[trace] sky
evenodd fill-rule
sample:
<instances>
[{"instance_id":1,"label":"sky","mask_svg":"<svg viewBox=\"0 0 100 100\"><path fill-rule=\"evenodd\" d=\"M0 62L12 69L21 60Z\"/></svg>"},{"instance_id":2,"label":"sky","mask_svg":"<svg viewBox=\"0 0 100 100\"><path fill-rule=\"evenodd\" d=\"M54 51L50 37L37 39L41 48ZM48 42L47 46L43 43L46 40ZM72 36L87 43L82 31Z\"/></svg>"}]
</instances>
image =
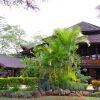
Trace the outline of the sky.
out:
<instances>
[{"instance_id":1,"label":"sky","mask_svg":"<svg viewBox=\"0 0 100 100\"><path fill-rule=\"evenodd\" d=\"M27 39L33 38L31 37L34 35L40 35L49 36L53 34L53 30L56 28L60 28L69 27L82 21L85 21L91 23L95 25L100 26L100 18L97 18L98 13L95 8L96 8L97 5L100 4L100 0L46 0L46 2L40 3L42 2L38 2L37 4L40 9L39 11L26 10L20 7L13 7L11 8L0 5L0 16L2 16L6 17L7 22L12 25L20 25L20 27L26 31L27 35Z\"/></svg>"}]
</instances>

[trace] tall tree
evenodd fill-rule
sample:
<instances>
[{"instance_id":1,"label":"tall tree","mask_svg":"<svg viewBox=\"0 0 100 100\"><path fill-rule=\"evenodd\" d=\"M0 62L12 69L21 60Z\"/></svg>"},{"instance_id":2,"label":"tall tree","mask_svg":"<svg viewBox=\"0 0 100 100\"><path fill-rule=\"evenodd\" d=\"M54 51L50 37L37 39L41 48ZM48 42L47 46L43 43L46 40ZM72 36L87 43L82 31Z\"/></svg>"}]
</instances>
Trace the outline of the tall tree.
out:
<instances>
[{"instance_id":1,"label":"tall tree","mask_svg":"<svg viewBox=\"0 0 100 100\"><path fill-rule=\"evenodd\" d=\"M20 45L27 42L22 38L26 35L25 34L24 30L23 30L18 26L13 26L6 23L5 21L5 24L3 20L5 19L1 19L4 17L1 17L0 26L0 53L3 54L18 53L18 52L21 48L20 47Z\"/></svg>"}]
</instances>

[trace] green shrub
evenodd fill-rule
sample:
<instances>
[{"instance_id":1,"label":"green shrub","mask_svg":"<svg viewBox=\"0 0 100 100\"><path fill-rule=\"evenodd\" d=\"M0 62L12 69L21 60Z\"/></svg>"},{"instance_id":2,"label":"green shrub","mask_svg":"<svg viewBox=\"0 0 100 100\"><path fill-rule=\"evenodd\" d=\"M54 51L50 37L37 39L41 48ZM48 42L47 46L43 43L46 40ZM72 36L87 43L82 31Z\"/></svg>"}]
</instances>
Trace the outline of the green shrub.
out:
<instances>
[{"instance_id":1,"label":"green shrub","mask_svg":"<svg viewBox=\"0 0 100 100\"><path fill-rule=\"evenodd\" d=\"M76 91L74 90L80 90L78 91L82 90L85 90L88 84L78 82L68 81L67 81L66 85L68 89L72 90Z\"/></svg>"},{"instance_id":2,"label":"green shrub","mask_svg":"<svg viewBox=\"0 0 100 100\"><path fill-rule=\"evenodd\" d=\"M12 91L17 91L19 87L20 83L19 81L21 80L19 79L16 77L17 78L12 77L10 78L9 76L7 84L9 87L14 87L12 89L14 90ZM6 79L5 78L5 80L6 80Z\"/></svg>"},{"instance_id":3,"label":"green shrub","mask_svg":"<svg viewBox=\"0 0 100 100\"><path fill-rule=\"evenodd\" d=\"M0 90L6 90L7 88L8 79L6 78L7 79L3 78L0 78Z\"/></svg>"},{"instance_id":4,"label":"green shrub","mask_svg":"<svg viewBox=\"0 0 100 100\"><path fill-rule=\"evenodd\" d=\"M28 77L24 77L23 80L23 84L24 84L31 87L32 89L36 87L35 86L39 85L37 84L38 82L37 83L37 78Z\"/></svg>"},{"instance_id":5,"label":"green shrub","mask_svg":"<svg viewBox=\"0 0 100 100\"><path fill-rule=\"evenodd\" d=\"M37 78L33 77L9 77L7 78L0 78L0 90L2 90L12 88L12 90L17 91L20 85L24 84L24 85L32 87L30 88L33 89L37 84Z\"/></svg>"},{"instance_id":6,"label":"green shrub","mask_svg":"<svg viewBox=\"0 0 100 100\"><path fill-rule=\"evenodd\" d=\"M81 71L80 67L74 67L73 70L75 73L77 77L80 81L82 83L88 83L88 81L91 77L90 76L86 76L82 74L81 75Z\"/></svg>"},{"instance_id":7,"label":"green shrub","mask_svg":"<svg viewBox=\"0 0 100 100\"><path fill-rule=\"evenodd\" d=\"M92 93L92 96L96 96L95 97L97 96L100 97L100 92L96 92Z\"/></svg>"}]
</instances>

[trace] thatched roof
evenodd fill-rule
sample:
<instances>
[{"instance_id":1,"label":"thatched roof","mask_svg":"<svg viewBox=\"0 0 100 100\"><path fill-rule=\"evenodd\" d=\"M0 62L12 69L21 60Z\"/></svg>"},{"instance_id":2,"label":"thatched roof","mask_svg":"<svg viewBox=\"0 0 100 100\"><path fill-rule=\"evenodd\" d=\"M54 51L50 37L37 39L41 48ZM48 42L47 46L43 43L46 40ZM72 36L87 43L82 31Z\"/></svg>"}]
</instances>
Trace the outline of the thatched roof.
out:
<instances>
[{"instance_id":1,"label":"thatched roof","mask_svg":"<svg viewBox=\"0 0 100 100\"><path fill-rule=\"evenodd\" d=\"M81 27L82 32L83 31L91 31L100 30L100 27L97 26L86 22L82 22L80 23L77 24Z\"/></svg>"},{"instance_id":2,"label":"thatched roof","mask_svg":"<svg viewBox=\"0 0 100 100\"><path fill-rule=\"evenodd\" d=\"M93 32L93 31L100 31L100 27L97 26L83 21L77 24L76 25L79 25L81 29L82 32ZM75 25L74 26L75 26ZM99 33L100 34L100 33Z\"/></svg>"},{"instance_id":3,"label":"thatched roof","mask_svg":"<svg viewBox=\"0 0 100 100\"><path fill-rule=\"evenodd\" d=\"M47 43L44 42L44 43L36 45L37 46L31 45L33 44L27 45L21 45L21 48L24 50L20 53L23 55L29 57L36 57L35 54L34 47L38 47L42 45L49 44Z\"/></svg>"},{"instance_id":4,"label":"thatched roof","mask_svg":"<svg viewBox=\"0 0 100 100\"><path fill-rule=\"evenodd\" d=\"M81 22L77 24L75 24L79 26L81 30L84 35L88 35L88 40L89 38L90 43L100 43L100 27L97 26L89 23L87 22L81 21L83 22ZM74 26L71 26L72 29L75 25L72 25Z\"/></svg>"},{"instance_id":5,"label":"thatched roof","mask_svg":"<svg viewBox=\"0 0 100 100\"><path fill-rule=\"evenodd\" d=\"M20 59L15 57L4 55L0 54L0 66L6 68L23 68L24 66L25 65L21 64Z\"/></svg>"},{"instance_id":6,"label":"thatched roof","mask_svg":"<svg viewBox=\"0 0 100 100\"><path fill-rule=\"evenodd\" d=\"M29 50L33 49L33 45L31 44L27 45L20 45L23 50Z\"/></svg>"},{"instance_id":7,"label":"thatched roof","mask_svg":"<svg viewBox=\"0 0 100 100\"><path fill-rule=\"evenodd\" d=\"M100 34L96 34L98 35L88 35L88 39L90 40L90 43L100 43Z\"/></svg>"},{"instance_id":8,"label":"thatched roof","mask_svg":"<svg viewBox=\"0 0 100 100\"><path fill-rule=\"evenodd\" d=\"M34 48L32 44L30 45L21 45L21 47L23 50L24 51L20 52L23 56L31 57L35 57L33 48Z\"/></svg>"}]
</instances>

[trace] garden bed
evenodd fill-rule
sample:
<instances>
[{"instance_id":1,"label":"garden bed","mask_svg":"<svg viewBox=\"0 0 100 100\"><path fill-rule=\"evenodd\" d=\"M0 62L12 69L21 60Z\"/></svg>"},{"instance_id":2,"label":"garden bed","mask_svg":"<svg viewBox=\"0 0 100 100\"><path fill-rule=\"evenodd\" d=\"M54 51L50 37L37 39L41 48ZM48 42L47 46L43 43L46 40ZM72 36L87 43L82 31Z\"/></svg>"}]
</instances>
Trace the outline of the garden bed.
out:
<instances>
[{"instance_id":1,"label":"garden bed","mask_svg":"<svg viewBox=\"0 0 100 100\"><path fill-rule=\"evenodd\" d=\"M52 86L50 89L46 88L50 85L41 84L40 87L36 78L28 77L10 77L8 78L0 78L0 97L4 97L17 98L37 98L45 96L68 96L68 97L72 96L70 97L74 96L72 97L77 96L75 97L89 96L100 97L100 93L95 92L95 93L88 91L86 91L87 84L84 84L82 83L69 81L68 85L69 83L68 87L66 83L67 88L62 89L60 86L59 88L55 87L54 90ZM41 86L45 86L43 87L44 89L41 88Z\"/></svg>"},{"instance_id":2,"label":"garden bed","mask_svg":"<svg viewBox=\"0 0 100 100\"><path fill-rule=\"evenodd\" d=\"M0 91L0 97L4 97L17 98L37 98L45 96L74 96L72 97L77 96L78 97L87 96L91 96L91 92L85 91L71 91L67 89L65 90L59 89L61 90L53 90L55 91L50 90L46 91L40 90L41 91L38 90L34 91L34 92L30 90L25 90L11 91L4 90Z\"/></svg>"}]
</instances>

